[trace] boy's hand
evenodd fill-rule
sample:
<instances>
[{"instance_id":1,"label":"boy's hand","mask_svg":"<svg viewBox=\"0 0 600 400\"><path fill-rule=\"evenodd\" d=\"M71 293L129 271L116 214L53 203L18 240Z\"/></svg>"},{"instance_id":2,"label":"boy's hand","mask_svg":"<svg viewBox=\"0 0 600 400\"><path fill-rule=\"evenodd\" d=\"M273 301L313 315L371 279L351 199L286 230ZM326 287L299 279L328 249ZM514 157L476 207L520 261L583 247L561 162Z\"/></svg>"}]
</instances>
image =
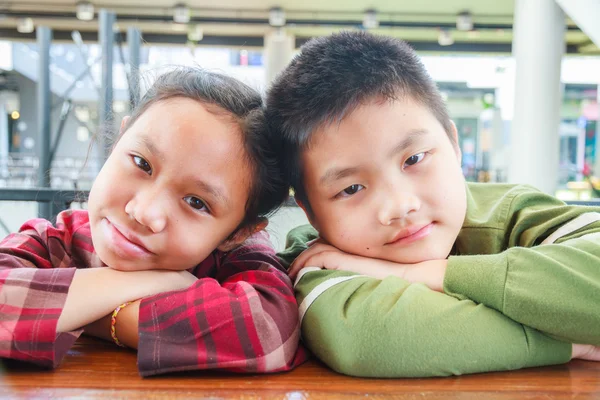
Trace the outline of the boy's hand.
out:
<instances>
[{"instance_id":1,"label":"boy's hand","mask_svg":"<svg viewBox=\"0 0 600 400\"><path fill-rule=\"evenodd\" d=\"M600 361L600 347L598 347L591 345L573 344L572 359L579 359L593 361Z\"/></svg>"},{"instance_id":2,"label":"boy's hand","mask_svg":"<svg viewBox=\"0 0 600 400\"><path fill-rule=\"evenodd\" d=\"M288 274L294 279L299 271L305 267L318 267L324 269L350 271L379 279L383 279L389 276L396 276L404 279L412 283L423 283L432 289L438 291L443 291L443 282L447 260L434 260L426 261L416 264L403 264L377 259L353 255L342 251L326 243L321 238L309 244L308 249L301 253L291 265Z\"/></svg>"},{"instance_id":3,"label":"boy's hand","mask_svg":"<svg viewBox=\"0 0 600 400\"><path fill-rule=\"evenodd\" d=\"M308 249L301 253L291 265L288 273L293 280L296 277L298 272L305 267L318 267L324 269L349 271L382 279L390 275L394 274L394 269L398 269L399 264L386 261L353 255L343 252L319 239L310 243Z\"/></svg>"}]
</instances>

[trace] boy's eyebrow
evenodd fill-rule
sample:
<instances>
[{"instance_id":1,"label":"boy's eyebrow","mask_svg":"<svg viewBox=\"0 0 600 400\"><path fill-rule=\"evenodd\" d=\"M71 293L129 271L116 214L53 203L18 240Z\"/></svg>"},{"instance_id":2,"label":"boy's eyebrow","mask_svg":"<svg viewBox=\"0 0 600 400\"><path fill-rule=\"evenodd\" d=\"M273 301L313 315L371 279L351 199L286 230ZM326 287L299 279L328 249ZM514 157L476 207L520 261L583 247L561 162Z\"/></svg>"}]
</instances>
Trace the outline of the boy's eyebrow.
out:
<instances>
[{"instance_id":1,"label":"boy's eyebrow","mask_svg":"<svg viewBox=\"0 0 600 400\"><path fill-rule=\"evenodd\" d=\"M319 184L324 185L330 185L337 180L359 173L360 169L356 167L349 167L347 168L331 168L324 173L319 180ZM430 132L424 129L413 129L408 132L406 137L388 152L388 157L391 158L398 153L403 151L411 146L421 137L428 135Z\"/></svg>"},{"instance_id":2,"label":"boy's eyebrow","mask_svg":"<svg viewBox=\"0 0 600 400\"><path fill-rule=\"evenodd\" d=\"M413 145L418 139L429 134L430 132L424 129L414 129L409 131L405 138L401 141L389 151L388 156L390 159L397 154L402 152Z\"/></svg>"},{"instance_id":3,"label":"boy's eyebrow","mask_svg":"<svg viewBox=\"0 0 600 400\"><path fill-rule=\"evenodd\" d=\"M358 173L360 168L354 167L349 167L347 168L331 168L324 173L321 177L319 181L320 185L329 185L334 182L338 180Z\"/></svg>"}]
</instances>

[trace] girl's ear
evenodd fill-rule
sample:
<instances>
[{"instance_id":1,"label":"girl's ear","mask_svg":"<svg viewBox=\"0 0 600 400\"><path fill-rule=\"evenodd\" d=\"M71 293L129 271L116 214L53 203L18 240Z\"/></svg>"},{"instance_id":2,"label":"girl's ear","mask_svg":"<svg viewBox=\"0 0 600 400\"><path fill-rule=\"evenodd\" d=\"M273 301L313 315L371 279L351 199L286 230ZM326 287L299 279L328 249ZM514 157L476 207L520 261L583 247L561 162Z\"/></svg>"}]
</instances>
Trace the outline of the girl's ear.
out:
<instances>
[{"instance_id":1,"label":"girl's ear","mask_svg":"<svg viewBox=\"0 0 600 400\"><path fill-rule=\"evenodd\" d=\"M256 224L248 226L244 228L239 229L232 237L227 239L220 244L217 248L219 251L226 252L230 251L242 244L247 238L251 236L255 233L265 229L268 224L268 220L265 218L261 218Z\"/></svg>"},{"instance_id":2,"label":"girl's ear","mask_svg":"<svg viewBox=\"0 0 600 400\"><path fill-rule=\"evenodd\" d=\"M130 116L124 116L121 122L120 129L119 135L120 134L121 136L124 132L128 122L130 118Z\"/></svg>"}]
</instances>

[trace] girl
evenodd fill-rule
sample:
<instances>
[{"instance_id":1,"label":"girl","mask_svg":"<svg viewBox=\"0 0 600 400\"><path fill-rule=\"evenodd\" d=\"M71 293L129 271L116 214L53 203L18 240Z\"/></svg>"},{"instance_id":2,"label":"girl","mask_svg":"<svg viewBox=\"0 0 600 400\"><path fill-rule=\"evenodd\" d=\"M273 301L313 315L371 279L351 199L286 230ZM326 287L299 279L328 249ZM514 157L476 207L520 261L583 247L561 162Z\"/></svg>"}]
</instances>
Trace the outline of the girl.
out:
<instances>
[{"instance_id":1,"label":"girl","mask_svg":"<svg viewBox=\"0 0 600 400\"><path fill-rule=\"evenodd\" d=\"M297 308L290 282L278 261L263 229L267 223L265 217L285 200L287 191L266 138L262 100L258 93L233 78L192 68L181 68L159 77L130 117L123 120L117 142L92 187L87 210L68 210L58 215L56 226L43 219L30 220L0 243L0 357L23 360L55 368L84 329L87 333L138 349L138 368L142 376L175 371L216 368L247 372L269 372L289 370L302 361L303 353L296 356L299 336Z\"/></svg>"}]
</instances>

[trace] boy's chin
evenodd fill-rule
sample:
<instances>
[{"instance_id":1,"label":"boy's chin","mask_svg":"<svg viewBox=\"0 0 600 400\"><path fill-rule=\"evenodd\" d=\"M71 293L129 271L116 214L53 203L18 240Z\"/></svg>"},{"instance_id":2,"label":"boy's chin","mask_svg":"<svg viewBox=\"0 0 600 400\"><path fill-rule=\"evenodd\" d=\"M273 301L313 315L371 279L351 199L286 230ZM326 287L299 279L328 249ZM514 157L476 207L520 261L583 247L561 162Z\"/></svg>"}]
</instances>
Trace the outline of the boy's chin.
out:
<instances>
[{"instance_id":1,"label":"boy's chin","mask_svg":"<svg viewBox=\"0 0 600 400\"><path fill-rule=\"evenodd\" d=\"M417 264L428 261L448 259L449 254L445 252L429 252L426 254L401 254L390 254L384 255L381 259L392 262L400 264Z\"/></svg>"}]
</instances>

